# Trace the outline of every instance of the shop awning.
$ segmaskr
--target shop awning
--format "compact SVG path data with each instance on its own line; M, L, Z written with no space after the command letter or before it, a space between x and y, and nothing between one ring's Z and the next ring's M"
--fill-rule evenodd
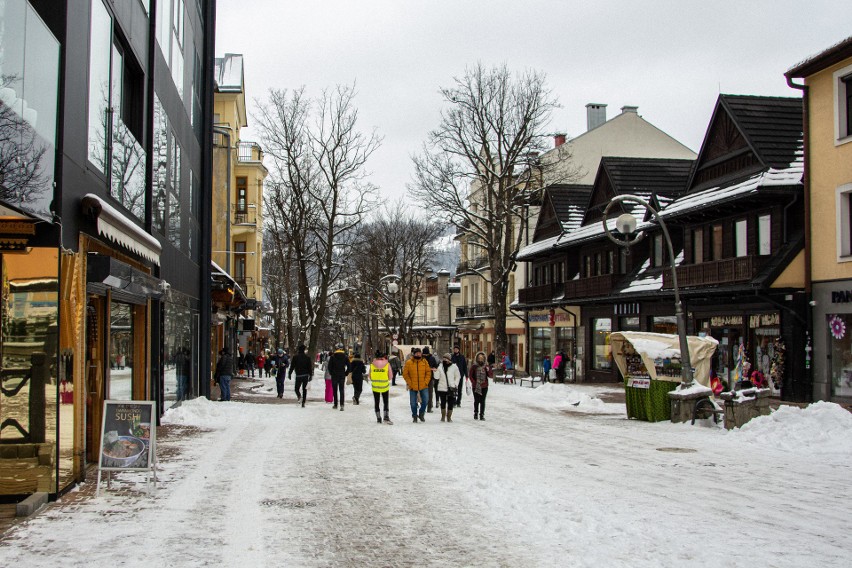
M232 307L237 306L244 306L247 300L244 292L236 282L234 278L230 275L216 263L211 260L211 288L212 298L215 303L227 304Z
M82 209L84 214L96 220L98 233L159 266L162 247L159 241L98 196L90 193L84 196L82 200Z
M676 382L681 380L679 372L676 376L663 376L657 373L664 360L675 358L679 361L681 356L679 335L644 332L623 331L611 333L610 338L613 358L623 376L629 376L626 359L626 344L641 357L643 365L642 373L648 375L651 379ZM694 381L709 387L711 359L718 345L718 341L711 337L686 336L691 364L694 369Z

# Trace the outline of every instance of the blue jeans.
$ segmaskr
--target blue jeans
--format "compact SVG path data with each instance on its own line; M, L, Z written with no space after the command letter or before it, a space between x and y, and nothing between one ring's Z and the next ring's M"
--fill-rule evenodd
M188 377L184 375L177 375L177 386L176 399L179 401L186 400L188 397Z
M429 388L424 389L419 391L415 390L409 390L410 402L412 417L425 413L429 399ZM417 396L419 394L421 398L420 407L418 413Z
M231 401L231 396L230 385L231 377L230 375L222 375L219 379L221 394L220 401Z

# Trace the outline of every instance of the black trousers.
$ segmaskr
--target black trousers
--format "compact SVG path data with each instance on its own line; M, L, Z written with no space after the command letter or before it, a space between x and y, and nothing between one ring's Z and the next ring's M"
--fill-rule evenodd
M283 395L284 391L284 385L286 377L283 373L278 373L280 374L276 374L276 386L278 395Z
M484 416L485 407L488 388L481 388L481 395L474 390L473 394L474 400L474 415Z
M441 410L446 410L448 405L452 409L455 403L456 397L454 397L450 391L437 391L438 398L440 403Z
M295 385L295 392L297 399L301 399L303 403L306 399L307 387L310 377L309 375L305 375L301 376L297 375Z
M456 406L461 406L463 386L464 388L465 377L462 377L459 382L458 384L456 401L455 402Z
M357 378L353 374L352 381L354 392L354 398L359 401L362 393L364 380L363 377Z
M373 392L374 401L375 405L375 412L380 412L380 406L379 402L381 397L385 413L388 413L389 403L389 392L386 391L381 393L377 392Z
M334 404L337 405L338 403L343 407L344 401L345 377L337 378L332 377L332 384L333 396Z

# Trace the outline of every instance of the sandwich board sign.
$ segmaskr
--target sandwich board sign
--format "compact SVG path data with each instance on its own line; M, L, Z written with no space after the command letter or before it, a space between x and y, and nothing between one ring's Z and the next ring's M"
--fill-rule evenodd
M147 484L149 489L152 477L156 489L156 401L105 400L104 404L99 461L98 481L96 496L99 492L102 472L107 472L107 487L109 487L112 471L147 471Z

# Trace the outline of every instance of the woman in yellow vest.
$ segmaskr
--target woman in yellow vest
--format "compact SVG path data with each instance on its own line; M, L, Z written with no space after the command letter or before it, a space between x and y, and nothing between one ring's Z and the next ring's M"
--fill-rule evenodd
M392 369L385 354L378 350L369 368L369 379L371 383L374 398L376 418L380 425L383 421L380 413L379 402L381 396L384 408L384 422L390 425L393 424L389 417L389 413L388 406L390 381L394 378Z

